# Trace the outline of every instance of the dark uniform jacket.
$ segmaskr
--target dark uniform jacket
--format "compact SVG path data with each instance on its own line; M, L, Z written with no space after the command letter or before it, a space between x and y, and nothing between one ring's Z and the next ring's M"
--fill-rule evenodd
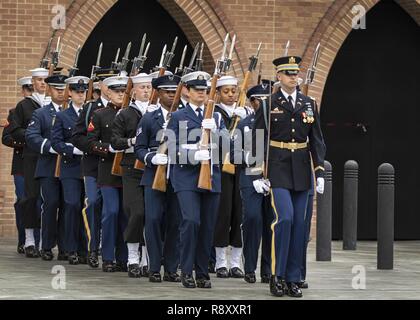
M165 121L161 109L154 110L156 111L146 113L141 120L138 127L135 150L137 158L144 162L145 166L145 170L141 181L141 185L146 186L152 186L157 166L152 164L151 160L156 154L156 152L160 144L160 137L156 138L158 133L162 128Z
M142 117L142 113L135 106L131 105L130 106L121 110L117 115L114 120L112 131L111 146L116 150L126 150L124 153L123 158L121 162L121 166L134 166L136 159L134 151L134 146L129 143L129 139L136 137L137 128Z
M87 136L87 132L89 124L95 111L105 107L101 99L99 99L96 101L89 102L83 106L82 111L76 123L72 133L72 137L71 141L75 147L84 152L81 165L82 169L82 175L97 178L98 172L98 165L99 159L98 155L91 153Z
M10 125L13 120L13 113L15 109L9 110L9 114L2 133L2 144L8 147L13 148L13 155L11 173L13 175L23 175L23 158L22 156L24 143L14 140L10 132L11 127Z
M88 139L90 152L99 156L98 175L97 182L99 186L122 187L122 182L121 177L111 174L115 154L109 151L112 134L112 126L116 115L120 108L108 103L108 106L95 111L88 127Z
M172 150L176 150L177 160L172 169L171 182L175 192L184 191L195 191L200 192L207 191L197 188L200 171L200 163L194 160L193 154L198 150L191 148L197 145L201 139L200 135L190 134L192 130L201 130L201 122L197 115L190 105L188 104L186 108L177 111L173 113L167 127L174 132L176 137L176 142L172 139L168 139L169 154ZM212 192L221 193L221 170L219 162L212 161L213 166L212 185ZM215 112L213 116L220 132L227 129L219 112ZM186 130L188 140L184 141L180 141L180 131L179 125ZM181 158L186 163L180 163ZM215 149L217 153L219 149ZM184 147L184 144L189 145Z
M60 179L70 178L77 179L82 179L81 168L81 160L82 156L73 154L74 147L71 143L73 129L79 117L75 110L70 102L68 109L58 113L51 133L51 141L53 149L61 155L60 174Z
M13 114L13 120L10 124L10 132L14 140L19 143L25 144L25 136L26 130L28 126L31 121L33 112L43 106L29 97L26 97L18 103ZM32 156L36 157L39 152L33 150L26 144L23 149L23 157L28 156Z
M51 130L56 118L57 113L52 103L50 104L38 109L33 112L32 119L25 132L27 144L33 151L39 154L35 174L35 178L54 177L57 158L57 155L49 152L51 147Z
M280 90L271 96L271 105L270 112L271 122L270 139L278 142L293 143L303 143L308 142L308 148L294 150L282 149L276 147L270 146L268 164L268 177L273 188L282 188L299 191L308 190L311 186L311 154L314 164L316 177L323 177L324 165L324 160L326 149L321 131L320 120L315 101L297 91L295 108L291 105ZM255 124L255 129L265 129L265 123L264 116L268 117L267 108L260 107L256 113ZM307 121L313 119L313 122Z

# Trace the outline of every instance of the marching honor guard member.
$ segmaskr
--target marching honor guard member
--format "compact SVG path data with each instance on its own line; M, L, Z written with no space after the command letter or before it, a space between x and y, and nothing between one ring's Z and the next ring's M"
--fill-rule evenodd
M136 76L132 77L134 94L136 100L117 114L114 121L112 131L111 146L116 150L123 150L124 154L120 164L122 168L123 198L123 202L124 212L128 218L128 222L124 234L124 239L127 244L128 250L128 276L135 278L142 277L147 269L147 262L146 253L143 236L144 230L144 205L143 188L140 183L144 171L134 169L136 158L134 148L136 144L136 134L138 125L143 116L146 112L151 92L151 77L145 73L141 73ZM142 265L140 265L140 243L142 246ZM146 266L146 270L142 268Z
M26 131L26 139L28 146L39 153L39 155L36 165L35 178L39 179L41 188L42 206L41 214L42 230L42 251L41 255L43 260L49 261L54 258L52 250L57 244L60 256L64 255L65 248L63 239L64 235L64 221L60 207L61 193L60 182L55 176L55 171L57 159L57 151L52 147L51 140L51 131L56 119L57 113L61 111L62 106L64 102L64 94L66 75L55 74L45 79L49 87L52 100L50 104L33 112L32 119Z
M152 187L156 171L158 165L168 165L168 155L157 152L163 131L162 129L166 127L168 114L175 98L175 92L180 81L179 76L168 75L153 79L152 84L153 88L158 91L159 102L158 107L155 111L146 113L140 122L137 133L136 150L137 158L145 163L145 171L141 183L145 190L145 237L149 260L149 282L161 282L161 258L164 257L164 276L162 280L172 282L180 282L180 277L177 273L177 269L179 262L179 233L180 211L177 198L169 181L166 192L155 190ZM162 242L162 234L164 234L164 239Z
M272 233L272 276L270 282L270 292L277 297L286 294L292 297L302 297L302 292L298 285L302 279L301 270L304 251L304 233L305 229L304 220L311 183L311 155L314 163L317 182L317 191L323 194L324 181L323 177L324 167L325 146L322 134L318 112L315 105L315 101L297 91L300 57L292 56L277 58L273 62L276 67L278 79L281 83L281 88L269 98L271 102L269 115L260 108L256 115L255 128L264 129L264 117L270 120L270 135L267 142L269 150L269 155L266 161L267 180L260 180L262 188L270 187L272 209L274 217L271 227Z
M102 202L102 198L100 190L97 184L99 156L93 153L89 146L87 134L89 124L95 111L106 107L109 100L108 88L103 80L107 78L115 75L116 71L112 69L98 69L94 76L98 80L101 91L101 95L99 99L86 103L83 107L81 113L72 133L72 142L75 147L84 152L81 163L82 171L82 175L84 179L85 196L84 207L82 210L88 243L88 263L90 267L95 268L99 266L98 254L100 243L100 237Z
M11 173L13 175L15 190L16 200L14 204L16 225L18 233L18 241L17 252L21 254L25 253L24 247L25 241L25 229L23 223L23 214L21 204L20 204L24 196L24 190L23 159L22 155L24 143L18 142L12 138L10 131L12 127L10 125L13 120L13 115L15 108L9 110L9 114L5 123L2 135L2 144L13 149L13 153ZM21 93L24 99L25 98L31 95L33 91L32 80L31 76L18 79L18 83L21 88Z
M32 80L32 84L34 91L31 95L26 97L21 101L17 105L10 124L10 133L12 137L17 143L21 143L23 147L24 185L25 194L20 204L23 216L23 223L25 230L25 253L27 257L35 258L39 256L38 248L35 244L35 239L34 235L40 230L40 215L41 205L39 181L35 177L35 173L39 150L32 150L25 142L25 133L28 126L31 121L33 112L44 106L46 87L45 78L47 78L49 73L48 69L38 68L31 70Z
M235 174L231 174L224 172L221 173L221 182L222 186L218 216L216 224L213 244L215 248L216 258L215 269L216 267L216 274L218 278L226 278L230 277L237 278L243 278L244 274L241 268L242 246L241 231L242 215L241 200L239 188L239 176L235 169ZM217 88L221 102L215 106L215 111L220 113L227 128L230 128L232 120L235 116L239 116L241 119L246 117L246 108L235 108L235 103L237 96L238 82L237 78L230 76L222 76L217 83ZM229 246L231 246L230 261L230 269L228 269L227 252ZM220 159L222 162L227 154L221 153L225 150L220 150Z
M258 257L258 252L263 238L262 247L260 271L261 273L261 282L268 283L270 278L270 243L271 239L270 234L270 224L272 221L271 209L266 211L265 198L266 190L262 189L258 184L258 180L262 178L262 167L261 163L250 166L246 166L245 160L247 153L256 148L257 143L256 136L251 134L254 129L255 119L255 114L252 114L239 122L237 129L241 134L242 140L240 148L235 145L235 138L231 142L231 163L238 164L239 174L239 185L242 202L242 209L243 213L242 224L242 232L245 281L249 283L255 283ZM255 112L261 107L268 108L267 98L270 94L270 88L269 84L263 83L264 84L255 86L248 90L247 96Z
M203 72L194 79L186 81L190 99L186 107L173 113L167 128L175 135L175 139L168 138L169 154L171 158L171 163L177 162L172 167L171 182L177 195L182 215L180 230L181 252L181 280L184 287L189 288L211 288L211 283L208 271L208 265L214 234L214 230L219 204L221 188L219 161L211 165L212 169L212 191L198 188L198 184L200 172L200 161L211 159L210 150L198 150L198 144L201 138L202 129L210 130L215 133L220 134L220 130L225 129L224 122L219 113L214 113L212 118L204 120L204 103L206 99L207 81L211 76ZM193 277L193 268L195 268L195 281ZM176 159L172 159L174 155L176 150ZM219 152L216 150L213 154Z
M52 130L51 139L52 147L61 156L59 165L60 169L59 176L63 192L64 206L65 232L65 249L69 255L68 259L70 264L87 263L87 244L85 238L85 234L82 228L82 213L83 183L82 174L80 165L83 152L72 144L72 132L75 125L78 120L86 97L86 93L88 86L89 78L81 76L77 76L66 79L66 82L71 100L67 109L58 113Z
M121 108L128 80L127 76L116 76L107 78L102 82L109 88L108 93L110 100L106 107L95 111L88 127L88 139L92 153L99 155L98 178L97 183L100 188L103 200L102 209L102 270L105 272L113 272L117 271L124 272L128 271L127 264L128 254L126 245L123 236L127 223L126 217L123 211L122 198L122 182L121 177L112 174L112 169L115 153L120 152L112 148L111 144L112 130L112 126L116 115Z

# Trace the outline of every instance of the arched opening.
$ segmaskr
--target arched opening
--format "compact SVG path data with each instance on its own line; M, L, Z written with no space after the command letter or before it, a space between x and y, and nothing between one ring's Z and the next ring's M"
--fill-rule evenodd
M167 43L169 51L172 45L175 36L178 36L178 42L175 53L175 57L172 62L170 70L173 71L180 61L183 49L185 45L189 46L185 63L187 63L192 53L193 49L186 36L172 17L161 5L158 1L140 1L118 0L106 13L95 27L87 39L81 52L79 66L81 74L90 75L91 70L91 66L95 64L99 45L102 41L104 45L101 60L101 67L109 67L114 59L118 48L121 48L120 60L128 43L132 41L132 49L130 55L130 59L138 55L141 39L144 33L147 33L147 41L151 42L150 50L148 54L148 58L145 64L144 71L148 72L153 68L158 65L163 46Z
M420 191L420 171L415 156L417 147L416 140L419 115L418 107L420 102L417 77L420 71L418 59L420 52L419 36L420 32L418 24L395 1L381 1L368 12L366 18L367 28L363 30L352 30L344 42L334 61L325 85L321 114L325 138L328 149L326 158L332 162L334 172L333 181L333 239L342 239L342 216L343 168L345 161L352 159L359 162L359 170L358 239L376 239L377 179L377 167L385 161L394 165L396 172L395 232L395 239L420 239L420 217L417 206L417 197Z

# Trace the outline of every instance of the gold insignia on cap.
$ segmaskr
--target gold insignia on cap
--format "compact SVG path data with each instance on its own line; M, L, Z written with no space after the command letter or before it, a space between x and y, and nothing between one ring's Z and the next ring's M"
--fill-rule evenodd
M289 64L295 64L296 63L295 56L294 58L293 56L289 58Z

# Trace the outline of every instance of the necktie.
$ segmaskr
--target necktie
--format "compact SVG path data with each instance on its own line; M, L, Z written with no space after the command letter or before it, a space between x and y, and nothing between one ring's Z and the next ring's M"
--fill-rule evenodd
M293 99L291 95L290 97L289 95L288 100L290 104L293 108L294 109Z
M201 108L197 108L196 111L198 113L198 117L200 121L203 121L203 110Z
M62 106L59 106L58 111L62 111Z

